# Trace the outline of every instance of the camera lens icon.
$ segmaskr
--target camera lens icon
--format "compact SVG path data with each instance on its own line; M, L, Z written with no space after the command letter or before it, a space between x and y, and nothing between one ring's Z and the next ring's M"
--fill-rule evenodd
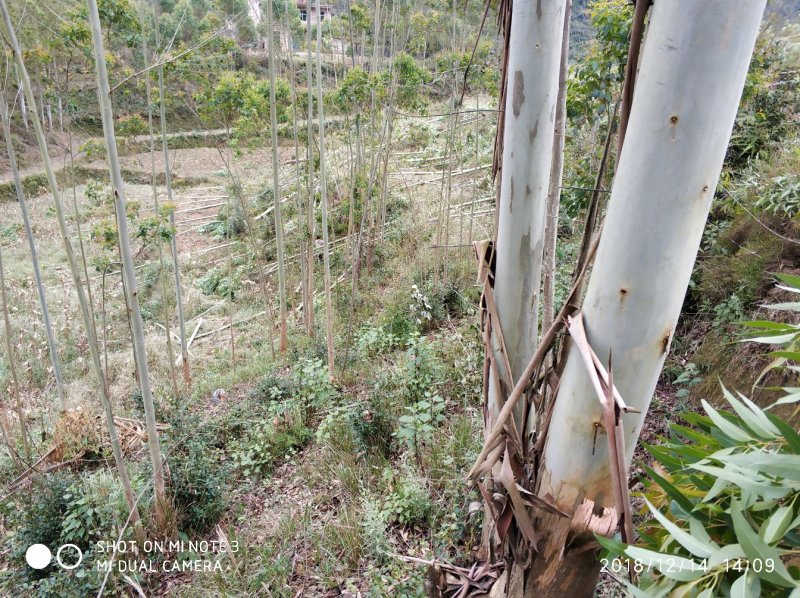
M74 544L69 543L61 546L56 553L56 560L61 567L66 570L71 570L77 568L81 563L83 559L83 554L80 548ZM76 559L74 563L65 563L62 559L62 553L66 549L71 549L76 555ZM65 554L70 555L69 551Z
M66 570L72 570L78 567L81 563L83 559L83 554L80 548L74 544L68 543L59 547L55 557L59 566ZM39 570L44 569L51 563L53 556L50 550L46 545L40 544L32 544L26 551L25 558L27 563L31 568ZM67 557L67 562L63 559Z

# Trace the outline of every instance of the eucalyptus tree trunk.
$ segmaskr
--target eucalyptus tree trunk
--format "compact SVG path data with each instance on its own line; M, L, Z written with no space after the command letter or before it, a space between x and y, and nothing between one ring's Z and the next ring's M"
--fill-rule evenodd
M145 422L153 470L153 478L156 524L159 530L165 530L167 522L167 500L164 481L163 462L156 422L144 336L144 330L139 303L127 218L125 192L117 149L103 39L96 0L88 0L88 16L93 39L94 53L98 84L98 92L110 174L113 187L124 278L127 284L129 309L131 313L132 338L139 375L139 381L145 413Z
M321 2L317 1L317 30L316 65L319 126L320 177L323 243L324 288L326 308L326 332L328 365L330 376L334 374L333 314L332 307L332 294L330 274L330 251L328 235L327 174L325 159L325 128L321 68L321 14L320 6Z
M19 380L17 374L15 354L13 344L13 332L11 327L5 282L2 256L2 252L0 249L0 299L4 322L5 330L5 341L7 358L12 379L12 393L14 397L14 407L19 421L20 435L26 459L29 464L31 461L31 450L29 445L27 428L24 411L21 399Z
M185 321L185 317L180 276L177 245L177 236L174 231L170 243L170 247L173 269L180 344L181 348L181 359L184 382L187 387L191 386L191 379ZM165 183L167 194L167 200L171 205L173 201L170 162L166 123L165 88L163 70L163 64L159 60L158 71L159 103L159 116L164 162ZM156 45L160 44L160 31L158 7L157 0L155 4L155 35ZM169 220L171 228L176 232L174 210L170 210Z
M36 112L34 96L30 81L5 0L0 0L0 10L5 25L8 42L13 52L16 68L26 96L31 106L32 122L42 157L43 165L53 197L53 202L57 220L73 282L77 292L80 309L86 333L93 366L98 382L101 400L104 409L113 455L128 506L131 512L131 522L138 542L143 543L145 538L140 516L122 454L121 448L98 349L93 318L83 285L67 227L61 194L52 166L44 133Z
M508 60L505 102L504 138L497 228L495 288L498 321L492 326L495 330L501 326L510 372L504 371L500 336L494 333L490 341L499 376L490 375L489 380L508 378L516 381L524 370L537 344L538 330L538 314L545 226L545 212L551 167L560 55L564 13L564 0L552 0L537 4L524 0L514 0L510 33L511 39ZM489 419L499 409L500 393L499 382L489 384L488 403ZM518 430L524 430L524 414L519 409L516 416Z
M314 272L315 250L314 244L315 236L315 195L314 172L313 133L313 82L310 14L308 12L306 26L307 62L306 66L307 74L307 145L308 195L306 217L306 257L307 261L306 270L307 282L306 287L307 295L304 299L304 318L306 326L306 331L309 337L314 337Z
M277 253L280 319L280 352L285 353L287 349L287 322L285 257L283 233L283 224L281 212L281 199L279 175L280 158L277 137L277 127L275 81L274 38L272 1L266 2L267 10L267 26L269 33L268 65L270 73L270 128L272 151L272 167L275 229ZM318 26L318 39L320 26Z
M615 385L628 405L642 412L621 414L625 470L629 465L676 325L723 162L766 0L684 2L655 2L642 58L629 125L613 186L605 224L583 305L588 339L597 355L604 359L613 351ZM546 514L537 521L544 533L526 586L540 595L590 595L597 576L595 532L597 520L591 513L612 511L615 517L608 441L596 438L606 433L596 425L602 420L601 407L575 343L567 356L542 454L537 493L572 517L565 519Z
M0 101L0 116L3 122L7 152L14 182L17 198L30 251L40 307L48 345L49 352L55 380L57 394L62 412L67 409L63 386L63 379L56 341L49 313L44 287L42 280L36 244L31 225L24 191L21 184L16 156L11 136L10 121L8 109L4 96Z
M556 105L555 132L549 190L546 209L543 286L542 330L546 331L552 325L555 313L555 292L556 251L560 198L563 173L563 159L566 131L566 93L569 64L568 60L570 23L572 0L566 0L565 6L557 100Z

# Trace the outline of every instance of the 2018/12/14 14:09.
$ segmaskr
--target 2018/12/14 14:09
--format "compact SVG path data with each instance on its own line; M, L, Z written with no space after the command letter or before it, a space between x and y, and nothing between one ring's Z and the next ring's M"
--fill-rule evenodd
M666 557L662 559L654 559L646 561L636 559L606 558L601 558L601 569L614 573L627 573L631 570L636 573L640 573L654 569L663 573L670 573L684 571L701 571L706 572L717 567L727 571L745 572L751 569L756 573L765 572L773 572L775 568L774 559L746 559L742 558L728 559L714 565L709 565L708 559L696 561L679 557L675 558Z

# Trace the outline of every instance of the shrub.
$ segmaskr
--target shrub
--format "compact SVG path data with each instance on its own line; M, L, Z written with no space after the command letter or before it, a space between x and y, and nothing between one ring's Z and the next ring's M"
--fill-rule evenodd
M105 158L106 154L106 149L104 144L99 141L90 139L83 143L79 148L79 152L84 153L88 161L92 162L92 161Z
M245 437L235 444L232 453L232 460L245 476L261 477L269 473L276 463L297 448L302 446L311 438L311 431L300 422L293 422L283 426L281 422L272 422L261 420L252 425Z
M380 401L372 399L363 410L358 410L351 413L350 422L357 443L362 450L369 451L375 451L387 458L391 452L394 427L391 417Z
M292 379L298 390L298 395L307 407L311 407L316 409L329 407L334 399L340 395L331 382L328 369L321 358L301 360L293 370Z
M177 515L179 527L184 531L201 534L206 532L217 523L227 506L227 481L229 470L225 463L220 461L214 442L213 429L201 427L197 416L184 416L172 422L173 428L181 430L187 440L168 452L169 484ZM194 433L188 434L189 429L194 429Z
M273 371L260 378L254 387L250 390L248 394L251 399L263 402L273 402L287 399L295 392L296 388L292 380L288 378L276 375Z
M421 445L431 442L437 426L443 422L445 418L443 414L445 407L444 398L427 390L424 399L405 407L405 413L399 417L399 427L394 434L397 438L406 444L408 448L418 454Z
M142 116L138 114L132 114L119 117L115 125L115 130L118 135L123 136L130 136L143 135L148 133L148 125Z
M791 588L800 585L800 571L785 560L800 544L796 530L800 522L800 435L790 426L741 395L737 398L723 388L733 412L718 411L703 400L706 415L686 414L682 418L693 427L673 424L671 436L664 445L646 447L660 465L659 471L645 467L649 477L644 495L645 503L653 518L642 527L641 539L643 546L624 545L614 540L598 538L610 554L633 559L636 572L644 571L638 590L628 584L634 595L665 596L671 593L711 596L723 594L772 597L786 596Z
M429 494L419 478L406 474L398 476L389 468L385 468L383 474L384 479L387 483L390 490L385 499L381 509L387 522L410 526L417 525L424 525L433 507Z

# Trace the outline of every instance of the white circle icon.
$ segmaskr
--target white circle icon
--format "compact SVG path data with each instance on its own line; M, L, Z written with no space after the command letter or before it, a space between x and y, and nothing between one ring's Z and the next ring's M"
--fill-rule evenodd
M52 554L49 548L42 544L32 544L26 551L25 558L27 563L31 568L39 570L45 568L49 565L52 558Z
M70 570L77 568L81 564L83 557L82 551L79 547L74 544L67 543L61 546L58 550L56 554L56 559L58 563L63 569ZM62 561L61 554L65 548L72 548L77 554L77 561L72 564L66 564Z

